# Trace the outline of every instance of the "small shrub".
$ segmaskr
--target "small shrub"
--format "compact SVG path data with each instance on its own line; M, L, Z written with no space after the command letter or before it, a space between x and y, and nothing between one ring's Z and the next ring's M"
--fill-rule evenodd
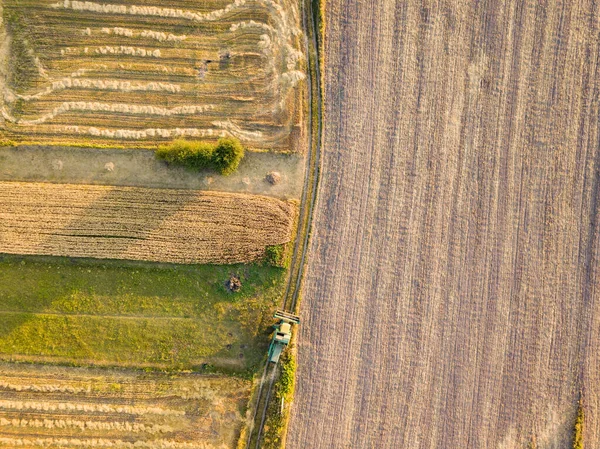
M227 282L227 287L230 291L235 293L240 291L242 287L242 284L240 278L234 275L231 275L229 280Z
M285 356L282 360L281 367L281 372L280 377L278 383L277 396L284 399L289 400L289 396L293 393L294 387L296 366L296 362L294 357L288 351Z
M155 154L158 159L174 164L179 165L195 170L200 170L210 168L214 169L224 175L228 175L236 171L240 163L244 156L244 149L239 141L233 138L222 138L216 144L198 141L188 141L180 139L166 145L160 145Z
M271 246L267 246L265 250L265 262L270 265L277 267L283 267L284 257L284 245L273 245Z

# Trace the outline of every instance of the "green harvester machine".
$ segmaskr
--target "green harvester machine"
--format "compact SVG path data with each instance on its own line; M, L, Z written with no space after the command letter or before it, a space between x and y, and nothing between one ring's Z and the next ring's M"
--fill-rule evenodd
M299 324L300 320L298 316L292 314L281 310L279 310L274 314L274 318L281 320L274 326L275 330L269 350L269 362L277 364L284 347L288 345L291 337L291 330L292 324Z

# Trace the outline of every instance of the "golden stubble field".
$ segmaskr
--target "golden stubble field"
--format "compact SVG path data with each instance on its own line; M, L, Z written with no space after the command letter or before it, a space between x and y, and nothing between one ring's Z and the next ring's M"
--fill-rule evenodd
M178 263L241 263L254 261L264 256L266 246L288 243L292 238L296 211L296 203L257 195L167 189L38 183L0 182L0 253L138 260Z
M225 135L237 136L247 145L259 148L296 149L302 136L304 57L302 53L300 22L298 4L287 0L172 0L168 2L125 0L100 1L56 0L4 0L0 6L3 18L0 28L0 36L7 44L0 48L0 74L1 100L0 137L17 141L67 142L82 143L153 145L157 141L181 137L213 139Z
M320 191L303 302L303 324L300 329L298 385L288 443L288 448L523 448L534 434L540 448L568 448L580 389L586 406L586 448L600 446L599 352L600 342L598 195L600 170L599 123L599 11L593 1L382 1L374 3L335 0L327 2L325 147Z

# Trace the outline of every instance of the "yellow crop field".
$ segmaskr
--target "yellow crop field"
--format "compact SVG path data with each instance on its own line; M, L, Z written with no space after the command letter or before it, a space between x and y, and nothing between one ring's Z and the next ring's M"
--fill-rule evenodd
M0 27L0 86L2 90L0 132L5 139L59 142L115 144L125 141L135 145L153 145L158 141L181 137L210 139L228 135L239 138L249 147L283 149L296 148L301 133L304 69L298 4L289 0L171 0L167 5L159 1L112 0L107 1L47 0L4 0L3 5L3 23Z
M250 381L230 377L189 375L183 374L172 376L75 368L66 368L36 365L20 365L0 363L0 448L77 447L95 448L202 449L230 448L234 446L244 420L243 411L249 396Z
M236 263L253 261L263 256L266 246L285 243L291 241L296 211L295 203L254 195L179 190L39 183L0 182L0 253L140 260L179 263Z

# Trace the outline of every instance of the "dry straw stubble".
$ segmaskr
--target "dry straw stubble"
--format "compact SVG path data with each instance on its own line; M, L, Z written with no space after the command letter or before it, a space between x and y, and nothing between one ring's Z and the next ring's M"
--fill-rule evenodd
M263 256L266 246L290 242L296 207L293 203L266 197L240 194L199 192L197 191L80 185L2 182L0 188L0 252L12 254L29 254L139 260L179 263L237 263L253 261Z

